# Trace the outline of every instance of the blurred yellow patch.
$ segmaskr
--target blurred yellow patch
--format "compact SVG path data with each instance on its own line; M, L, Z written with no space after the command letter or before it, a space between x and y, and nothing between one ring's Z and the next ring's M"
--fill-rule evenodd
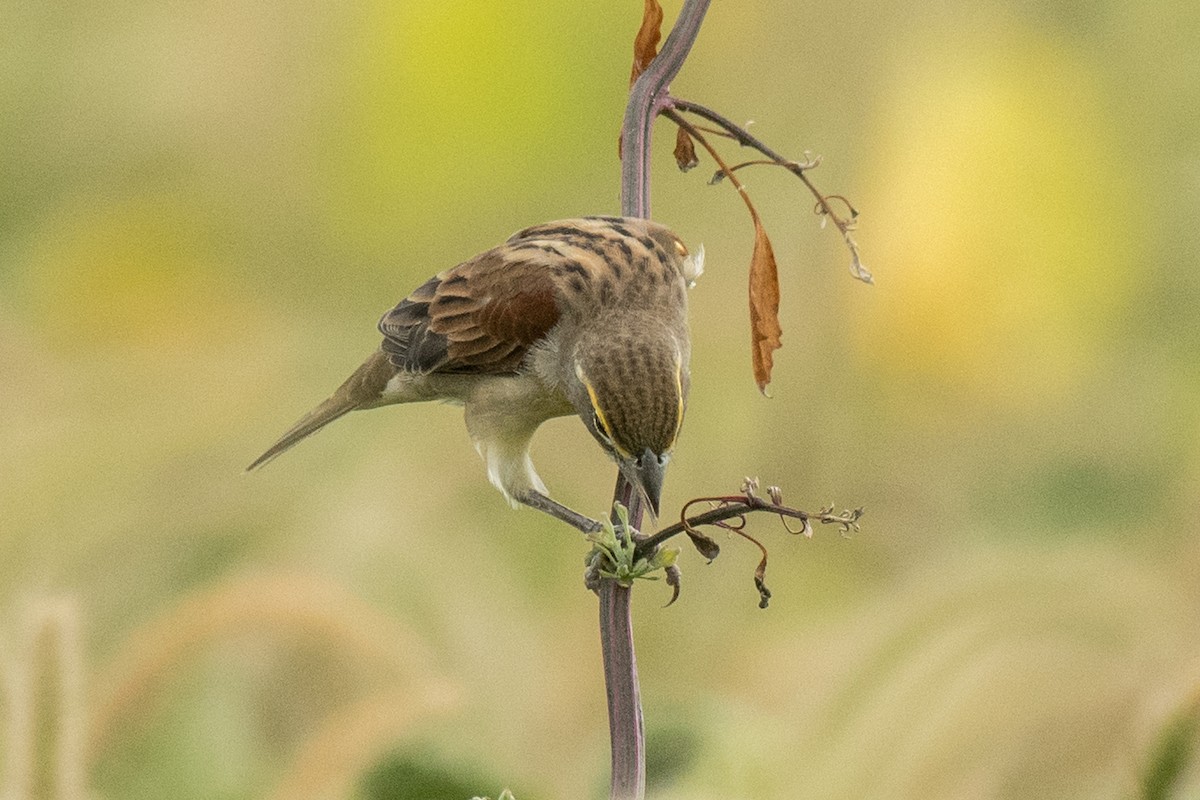
M196 222L200 210L187 207L179 198L148 196L102 205L93 199L64 205L58 214L48 218L33 239L24 263L19 265L17 295L35 329L41 330L54 347L82 349L113 342L165 345L217 335L234 314L227 301L230 295L220 284L207 256L208 240Z
M875 237L870 262L877 267L879 308L857 327L861 347L891 372L1003 405L1030 405L1055 397L1075 382L1114 326L1131 282L1132 243L1138 224L1130 218L1136 170L1125 169L1113 132L1117 123L1105 109L1094 64L1029 32L994 27L973 33L941 34L908 50L920 59L900 72L877 127L883 162L873 172L878 181L861 204Z
M564 66L560 31L565 11L525 4L453 3L374 3L355 35L345 68L346 84L331 139L325 143L331 224L340 237L393 240L398 227L422 230L460 212L463 207L497 191L521 191L532 158L543 152L557 153L573 144L554 138L556 114L585 81ZM403 204L403 218L397 218L397 204Z

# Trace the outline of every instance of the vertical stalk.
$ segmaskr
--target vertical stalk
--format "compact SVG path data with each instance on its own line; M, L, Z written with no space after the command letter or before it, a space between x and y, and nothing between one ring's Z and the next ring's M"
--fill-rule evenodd
M632 587L623 586L613 579L603 579L599 589L600 621L602 652L610 727L611 761L610 800L642 800L645 790L645 738L631 616ZM629 510L629 524L635 528L641 527L643 508L639 492L620 474L614 492L614 503L619 502Z
M654 119L668 100L668 86L678 73L687 57L703 22L711 0L686 0L674 25L661 50L641 74L631 89L622 128L622 148L621 199L623 215L649 218L650 212L649 150Z
M612 775L610 800L642 800L645 792L645 738L631 617L631 589L606 578L599 587L600 628L612 748ZM668 87L681 68L702 25L710 0L686 0L664 45L631 88L622 128L621 202L623 215L649 218L650 212L649 150L654 119L668 102ZM624 477L619 473L613 497L629 510L629 524L639 530L644 516L641 497Z

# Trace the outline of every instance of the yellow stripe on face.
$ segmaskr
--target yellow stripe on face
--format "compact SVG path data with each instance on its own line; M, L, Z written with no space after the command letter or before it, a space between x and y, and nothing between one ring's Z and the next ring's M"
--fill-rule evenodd
M681 429L684 413L684 400L682 384L682 359L677 355L675 364L676 368L675 372L676 386L677 414L675 430L672 436L671 443L673 447Z
M577 363L575 372L588 393L590 403L602 430L601 432L606 436L613 447L622 458L632 458L632 454L619 444L612 435L612 430L603 411L600 406L597 396L591 384L587 379L581 368Z

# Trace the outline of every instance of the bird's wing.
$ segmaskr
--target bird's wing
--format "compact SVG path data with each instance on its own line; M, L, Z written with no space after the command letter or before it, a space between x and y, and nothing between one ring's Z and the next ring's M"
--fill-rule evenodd
M518 371L531 345L543 337L560 319L555 280L556 262L565 257L545 249L514 251L510 246L487 251L432 278L383 316L378 326L385 339L381 345L395 367L408 371L480 374Z

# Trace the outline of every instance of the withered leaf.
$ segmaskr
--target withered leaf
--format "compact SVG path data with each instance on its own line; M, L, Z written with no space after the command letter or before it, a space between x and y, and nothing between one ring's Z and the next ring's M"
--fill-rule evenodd
M696 550L709 562L713 561L720 553L720 546L712 539L694 528L689 528L684 530Z
M755 585L760 597L759 608L764 609L768 608L770 599L772 595L771 591L767 587L765 583L764 573L765 571L760 564L760 569L756 573L754 580Z
M778 317L780 298L777 264L769 238L755 210L751 206L751 213L755 229L755 242L749 276L749 300L752 343L752 363L755 380L761 392L766 395L766 388L770 381L773 364L773 352L782 346L781 337L782 331Z
M664 14L658 0L644 0L643 20L634 41L634 54L630 82L631 86L656 56L658 43L661 39L661 26Z
M667 585L672 588L672 596L665 607L672 605L678 599L681 589L681 573L678 567L673 564L665 568L666 580Z
M677 128L676 144L674 150L674 156L680 170L685 173L699 164L695 150L693 140L684 128Z

